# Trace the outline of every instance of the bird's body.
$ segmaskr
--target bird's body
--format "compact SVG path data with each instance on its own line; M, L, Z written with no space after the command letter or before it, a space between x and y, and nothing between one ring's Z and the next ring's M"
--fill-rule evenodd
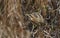
M34 13L30 14L27 14L27 15L32 22L39 23L44 23L44 19L40 13Z

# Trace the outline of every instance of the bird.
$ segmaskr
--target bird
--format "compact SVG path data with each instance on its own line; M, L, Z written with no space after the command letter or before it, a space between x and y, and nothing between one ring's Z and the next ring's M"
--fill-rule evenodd
M39 13L33 12L35 13L27 14L26 14L32 22L37 23L44 23L44 19L42 15Z

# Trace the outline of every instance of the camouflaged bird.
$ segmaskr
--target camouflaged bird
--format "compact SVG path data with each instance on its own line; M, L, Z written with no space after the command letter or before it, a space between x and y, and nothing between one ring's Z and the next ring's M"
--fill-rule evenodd
M44 19L42 15L39 13L34 13L30 14L26 14L32 22L39 23L44 23Z

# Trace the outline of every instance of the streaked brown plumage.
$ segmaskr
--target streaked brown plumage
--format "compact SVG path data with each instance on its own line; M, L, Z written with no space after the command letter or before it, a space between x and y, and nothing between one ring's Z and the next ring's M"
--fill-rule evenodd
M37 13L27 14L26 14L32 22L38 23L42 22L40 23L44 23L44 20L41 14L36 12Z

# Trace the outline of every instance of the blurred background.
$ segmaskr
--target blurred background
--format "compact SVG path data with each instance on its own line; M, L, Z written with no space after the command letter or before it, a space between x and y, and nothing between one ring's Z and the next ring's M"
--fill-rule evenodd
M0 38L60 38L60 0L0 0Z

